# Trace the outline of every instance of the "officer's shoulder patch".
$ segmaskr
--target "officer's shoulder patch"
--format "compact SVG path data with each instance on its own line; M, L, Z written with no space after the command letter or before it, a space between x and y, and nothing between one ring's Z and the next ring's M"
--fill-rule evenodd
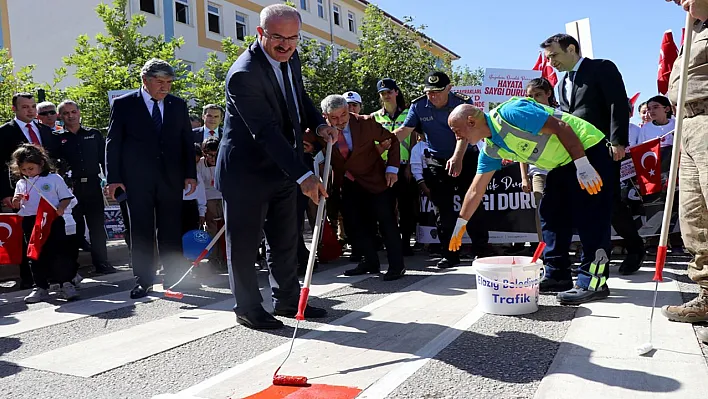
M418 102L426 98L427 96L424 94L416 98L411 101L411 104Z
M468 101L472 98L470 96L457 92L453 92L453 95L458 98L464 101Z

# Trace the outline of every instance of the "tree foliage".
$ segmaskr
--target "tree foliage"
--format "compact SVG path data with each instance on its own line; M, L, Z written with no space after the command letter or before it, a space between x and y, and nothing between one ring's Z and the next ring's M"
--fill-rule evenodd
M160 58L170 63L176 70L178 76L185 76L185 65L175 59L175 50L183 44L183 38L174 38L167 43L162 35L156 36L142 34L139 30L147 23L144 15L136 14L129 18L126 11L127 0L114 0L112 5L101 3L96 8L96 12L105 25L107 34L99 33L91 40L88 35L79 35L73 54L64 57L64 61L78 81L78 85L66 89L66 95L78 103L82 110L82 119L86 125L102 128L107 126L110 109L107 92L111 90L136 89L141 86L140 70L146 61L152 58ZM179 93L182 89L184 82L176 80L172 90ZM67 73L58 69L57 74Z
M15 93L20 92L33 92L36 88L32 75L34 69L34 65L24 66L20 68L15 72L15 64L7 49L0 48L0 124L6 122L14 117L12 110L12 98Z
M484 69L480 67L474 70L471 70L468 65L463 67L458 67L453 69L451 77L452 83L457 86L480 86L483 84L484 74Z
M319 109L319 102L329 94L341 94L350 90L356 91L358 86L358 77L356 73L355 65L357 54L347 50L341 50L336 58L332 58L333 47L321 44L314 39L301 44L299 51L302 67L303 80L308 94Z

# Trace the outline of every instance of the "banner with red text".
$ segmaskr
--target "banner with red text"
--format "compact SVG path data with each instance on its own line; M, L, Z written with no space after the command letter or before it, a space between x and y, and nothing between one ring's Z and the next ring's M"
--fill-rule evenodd
M541 71L534 70L501 69L495 68L486 68L483 83L483 93L485 101L492 103L500 103L505 101L514 96L522 97L526 97L526 86L529 80L541 77ZM488 108L493 109L492 104Z
M473 100L473 105L478 108L483 110L485 112L489 112L488 104L484 95L483 94L483 86L453 86L452 91L467 95Z

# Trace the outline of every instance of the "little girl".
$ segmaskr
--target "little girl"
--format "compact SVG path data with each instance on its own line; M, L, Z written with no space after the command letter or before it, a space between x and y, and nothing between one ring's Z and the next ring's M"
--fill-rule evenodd
M29 260L30 269L36 285L32 292L24 299L25 303L36 303L48 298L49 279L59 283L63 297L68 300L75 299L78 295L71 281L74 276L73 269L64 261L66 244L65 221L62 216L74 197L60 175L52 173L52 165L46 153L42 148L29 144L23 144L12 154L11 169L13 174L20 179L17 183L13 200L13 207L20 208L18 215L23 216L22 224L25 241L29 242L34 227L41 196L56 208L57 216L52 224L50 233L40 252L39 260Z

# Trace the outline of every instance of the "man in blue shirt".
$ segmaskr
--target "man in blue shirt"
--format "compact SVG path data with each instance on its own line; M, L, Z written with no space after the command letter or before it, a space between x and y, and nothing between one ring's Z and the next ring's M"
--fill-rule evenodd
M437 227L443 258L438 264L438 268L449 268L460 264L459 254L448 250L449 243L460 209L460 200L469 187L475 175L475 169L479 152L478 148L462 140L458 141L447 123L451 111L457 106L464 103L471 103L471 99L463 94L451 92L452 85L446 73L435 71L426 76L424 90L426 94L412 101L404 126L394 131L399 141L403 142L414 130L423 131L429 148L426 158L428 167L424 172L425 183L430 190L432 201L438 209ZM486 252L489 236L483 218L483 212L477 212L469 233L473 247L473 255L482 256Z
M608 297L610 292L606 282L609 274L608 257L610 247L611 217L614 185L601 183L613 180L613 166L604 134L589 123L571 115L555 112L529 99L514 98L504 103L489 115L470 105L462 105L451 113L449 124L461 140L476 141L485 139L486 145L479 159L477 174L465 198L452 238L451 250L459 248L467 219L473 215L481 203L488 185L496 171L502 168L502 157L518 161L531 163L549 169L540 210L542 231L546 249L544 256L546 273L540 284L541 292L560 291L557 298L561 304L575 305ZM577 229L584 250L577 280L574 286L571 275L568 251L573 233L573 227Z

